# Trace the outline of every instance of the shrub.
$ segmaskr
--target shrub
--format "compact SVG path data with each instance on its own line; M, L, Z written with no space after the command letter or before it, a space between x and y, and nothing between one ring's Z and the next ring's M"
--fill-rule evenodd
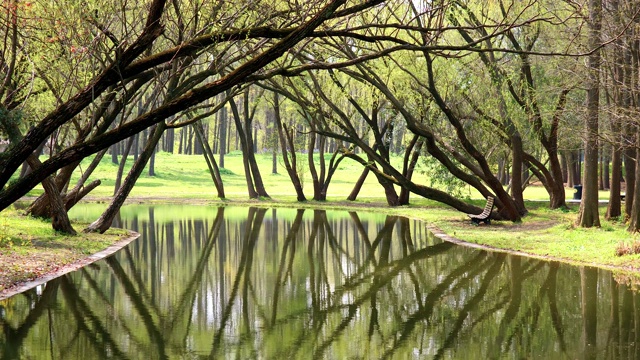
M633 242L629 243L625 241L622 241L617 244L616 249L616 255L619 256L627 255L640 254L640 240L634 240Z

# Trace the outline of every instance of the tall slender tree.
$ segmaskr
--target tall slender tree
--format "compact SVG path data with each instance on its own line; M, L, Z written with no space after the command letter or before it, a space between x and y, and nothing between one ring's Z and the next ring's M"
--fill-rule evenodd
M602 4L602 0L589 0L589 47L593 52L588 57L587 97L586 102L587 111L584 132L584 142L585 154L582 199L577 222L581 227L600 227L598 208L598 161L599 111L600 66L601 62L600 48L601 42Z

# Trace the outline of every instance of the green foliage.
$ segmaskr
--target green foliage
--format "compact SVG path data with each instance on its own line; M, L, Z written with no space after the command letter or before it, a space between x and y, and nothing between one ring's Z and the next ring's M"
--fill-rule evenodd
M429 186L434 188L441 189L454 196L460 198L464 197L469 198L470 193L464 194L464 190L469 186L464 182L453 175L437 160L430 156L423 156L422 159L423 166L420 172L426 176L429 181Z
M7 127L12 126L16 126L20 127L23 119L23 112L20 110L8 110L5 108L0 106L0 139L3 137L10 137Z

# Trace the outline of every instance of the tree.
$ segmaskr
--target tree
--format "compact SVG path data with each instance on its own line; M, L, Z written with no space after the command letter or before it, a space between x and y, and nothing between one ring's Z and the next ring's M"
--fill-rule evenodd
M624 145L622 141L623 133L622 134L623 115L626 110L624 105L626 90L624 86L625 77L624 44L623 37L619 37L614 43L612 48L609 52L610 57L608 69L610 70L605 73L609 75L610 90L605 89L608 101L611 105L608 113L610 121L610 134L607 141L610 145L611 163L611 176L609 197L609 201L605 217L609 220L617 218L622 215L620 194L621 190L622 158ZM614 15L613 25L616 30L623 25L623 23L618 1L611 1L611 10Z
M478 53L478 58L487 70L492 85L485 85L498 98L495 103L482 98L475 100L464 90L460 90L479 116L490 117L492 112L485 104L498 108L498 118L492 118L492 124L507 136L507 144L511 148L512 158L511 193L522 212L524 205L522 192L525 186L522 171L523 164L528 164L549 193L551 209L566 208L564 186L558 150L560 121L567 101L567 95L572 88L553 78L559 76L549 71L534 71L540 66L530 54L536 47L546 48L551 40L541 36L543 25L537 24L535 26L504 30L504 37L516 54L500 56L491 51ZM458 17L451 16L461 35L469 44L477 43L481 39L490 37L475 11L469 6L459 3L460 8L468 15L469 30L461 24ZM522 132L528 132L528 128L532 129L538 144L531 144L543 148L547 155L545 161L531 154L531 150L526 151ZM546 119L542 109L548 106L545 102L551 102L548 89L541 89L538 84L553 81L555 87L561 88L558 93L554 111ZM494 43L490 40L484 42L488 51L494 49ZM502 41L503 37L494 37L497 43ZM503 16L507 15L506 10L502 8ZM478 34L475 39L472 35L472 31Z
M265 188L255 156L255 151L253 143L252 129L252 125L257 107L257 100L251 110L250 108L250 92L248 88L243 92L243 113L241 117L237 104L233 99L229 101L237 131L237 135L240 139L243 156L243 163L248 192L250 198L264 197L269 198ZM263 96L260 93L258 97Z
M601 42L602 0L589 0L589 48L594 49L592 54L588 56L587 109L584 137L585 157L585 165L583 183L583 194L577 223L582 227L600 226L598 207L598 123L599 101L599 90L600 84L599 80L600 64L601 60L599 47Z
M273 104L274 120L278 135L280 144L283 163L293 185L296 193L297 201L306 201L306 197L303 190L302 179L299 169L295 143L294 136L294 129L291 124L287 124L282 121L281 108L278 92L273 92Z

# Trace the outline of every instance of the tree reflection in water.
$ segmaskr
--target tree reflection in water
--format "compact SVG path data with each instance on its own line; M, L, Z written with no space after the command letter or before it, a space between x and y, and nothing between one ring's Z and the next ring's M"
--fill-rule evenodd
M141 232L141 238L112 257L55 280L42 287L0 302L0 355L1 359L28 358L155 358L406 358L413 357L442 358L475 357L498 358L584 358L637 359L639 350L640 300L636 293L614 281L610 272L574 267L458 247L426 235L422 223L400 217L327 212L321 210L213 209L208 208L193 216L186 214L171 219L166 211L149 207L134 215L117 218L123 226Z

